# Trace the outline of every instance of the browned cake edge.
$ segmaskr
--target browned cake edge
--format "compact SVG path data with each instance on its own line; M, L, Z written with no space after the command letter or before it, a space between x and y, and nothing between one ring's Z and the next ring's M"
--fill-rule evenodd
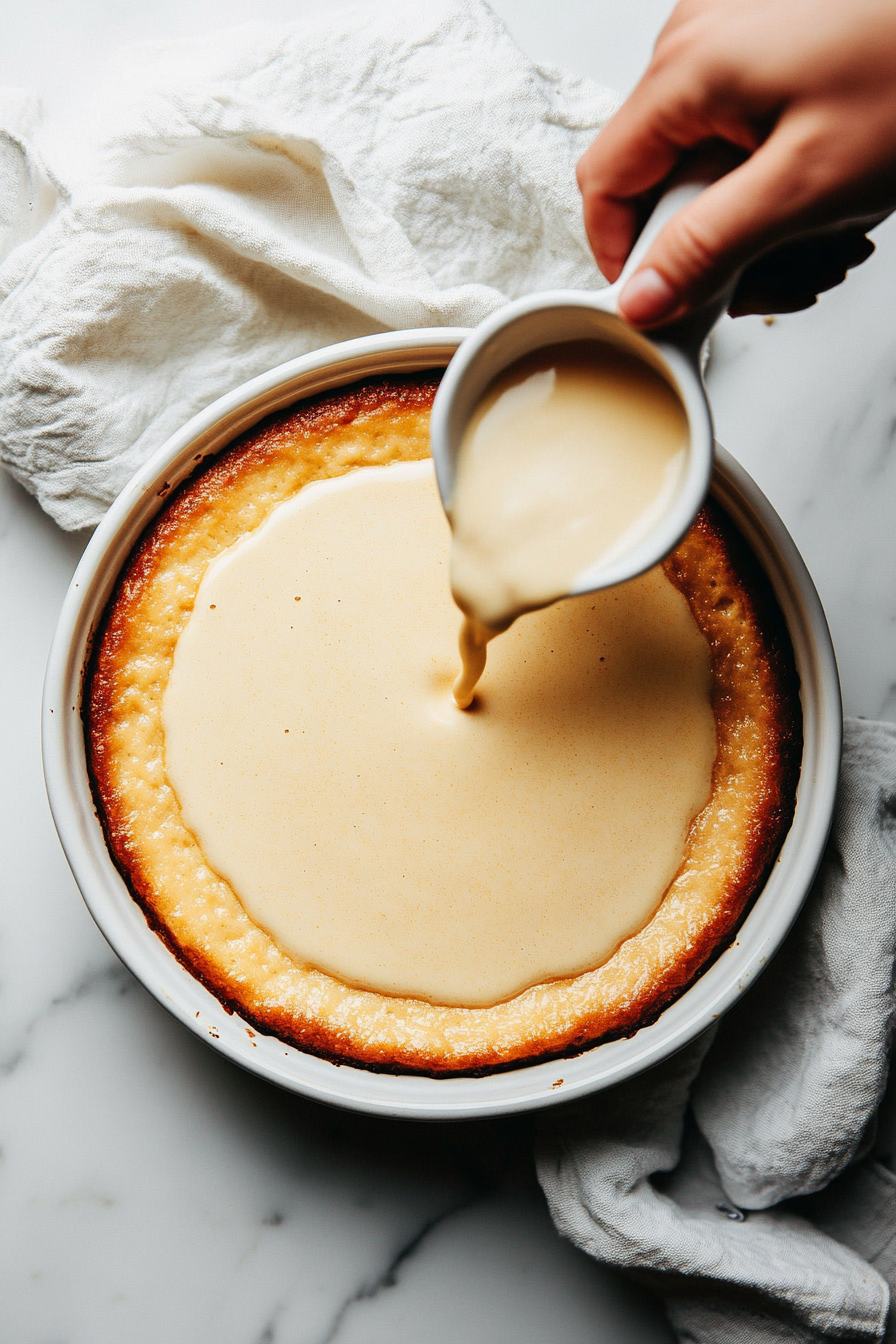
M692 939L686 954L634 997L606 1012L581 1018L560 1039L522 1044L519 1052L488 1052L462 1063L403 1052L400 1059L269 1004L251 1003L241 985L195 948L183 948L157 913L154 893L139 852L131 843L127 801L118 795L108 768L105 730L116 714L118 665L127 636L128 616L144 586L151 582L167 542L199 515L238 477L255 469L287 441L313 445L317 437L375 411L430 407L441 372L378 378L322 395L267 418L197 470L182 484L137 542L126 563L95 635L85 674L82 704L91 785L112 858L151 926L181 963L223 1003L253 1027L326 1059L394 1072L459 1076L480 1074L579 1053L600 1041L629 1035L656 1019L730 941L748 905L759 893L792 821L802 750L802 721L797 673L786 625L765 573L729 517L715 501L708 501L687 538L663 565L668 578L682 593L709 645L714 678L713 707L720 741L738 719L733 699L739 663L738 640L729 615L734 605L752 632L760 650L757 692L766 706L766 730L754 747L764 755L764 793L750 821L749 837L739 864L730 874L712 920Z
M731 691L739 650L725 617L733 601L741 602L761 647L759 691L767 709L767 731L758 747L765 757L764 794L750 821L748 842L739 866L729 874L724 895L717 906L715 919L704 930L663 988L618 1034L628 1034L653 1020L729 945L745 912L762 890L793 820L803 747L803 727L799 679L787 625L764 569L720 503L711 498L705 502L688 536L663 564L665 574L687 599L694 618L709 643L713 675L712 705L719 739L728 731L736 712ZM712 539L717 572L707 576L690 552L690 543L697 534ZM721 587L727 590L720 602L715 595ZM712 776L715 789L718 758Z

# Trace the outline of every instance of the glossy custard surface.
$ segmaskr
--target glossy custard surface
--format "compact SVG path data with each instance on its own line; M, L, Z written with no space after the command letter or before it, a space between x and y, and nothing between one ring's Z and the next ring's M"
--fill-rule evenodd
M595 969L652 917L680 864L690 823L708 801L716 747L708 647L683 596L659 569L623 587L565 602L526 617L497 641L474 711L459 711L450 695L457 616L447 584L448 534L430 462L368 468L307 487L209 566L178 644L164 700L165 766L186 823L211 867L228 882L249 915L290 958L372 991L468 1007L493 1005L540 983Z

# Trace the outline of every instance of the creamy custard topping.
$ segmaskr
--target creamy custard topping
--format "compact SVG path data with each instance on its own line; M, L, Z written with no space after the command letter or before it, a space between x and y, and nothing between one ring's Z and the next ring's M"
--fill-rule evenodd
M626 554L647 536L675 495L685 467L688 426L682 403L668 383L643 360L608 343L591 340L546 347L515 362L489 387L472 417L461 444L451 514L453 535L450 566L451 587L459 607L471 618L462 629L460 646L464 669L455 691L460 706L470 703L490 631L503 631L520 613L543 607L568 593L583 570Z
M248 914L291 958L357 986L446 1005L482 1006L500 1003L530 986L597 967L651 918L681 862L688 827L709 797L716 746L708 648L683 597L658 569L627 585L546 608L510 629L497 643L473 713L461 713L451 698L457 618L447 585L449 538L429 461L367 468L306 487L209 566L179 642L163 704L166 771L207 862L230 883Z
M462 621L458 642L458 648L461 660L461 668L453 684L453 696L458 708L465 710L473 704L476 689L485 669L487 658L487 647L491 640L500 632L484 625L474 617L465 616Z

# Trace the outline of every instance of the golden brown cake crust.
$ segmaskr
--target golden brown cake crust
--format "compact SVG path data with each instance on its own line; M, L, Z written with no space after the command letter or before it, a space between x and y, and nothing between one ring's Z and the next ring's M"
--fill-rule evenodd
M723 510L711 500L663 569L684 596L710 648L718 748L710 801L690 826L683 863L653 919L596 971L532 988L505 1004L483 1009L448 1008L356 990L314 969L296 967L247 916L227 884L207 869L164 773L161 700L175 646L208 563L308 482L361 466L428 456L428 414L441 373L375 379L312 399L266 419L197 471L178 489L141 538L125 565L98 631L85 682L83 713L94 794L113 859L152 926L191 973L250 1025L326 1058L387 1070L447 1075L484 1072L580 1051L599 1040L626 1035L655 1019L728 942L771 867L792 819L803 742L798 682L786 626L763 571ZM389 429L401 425L401 451L397 455ZM178 880L159 883L162 870Z

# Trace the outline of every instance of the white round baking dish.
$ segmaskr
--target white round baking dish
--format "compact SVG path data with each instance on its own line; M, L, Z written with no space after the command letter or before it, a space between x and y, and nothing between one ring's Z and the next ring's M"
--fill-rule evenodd
M248 1028L182 966L148 924L110 858L94 805L86 764L80 701L83 672L90 642L117 575L139 534L200 456L216 452L264 416L299 399L367 376L444 366L466 333L463 329L429 329L364 337L300 357L244 384L195 417L151 458L115 501L86 550L67 594L50 654L43 703L43 759L50 804L63 847L88 908L113 949L156 999L203 1039L237 1063L275 1083L325 1103L403 1118L449 1119L506 1114L562 1102L609 1087L669 1056L705 1029L743 994L781 945L811 885L829 829L839 769L842 722L837 669L826 621L813 583L783 524L751 478L720 448L712 490L747 537L772 582L790 630L800 677L804 725L802 770L794 822L773 871L732 944L697 981L650 1026L569 1059L529 1065L485 1076L440 1079L388 1074L325 1061Z

